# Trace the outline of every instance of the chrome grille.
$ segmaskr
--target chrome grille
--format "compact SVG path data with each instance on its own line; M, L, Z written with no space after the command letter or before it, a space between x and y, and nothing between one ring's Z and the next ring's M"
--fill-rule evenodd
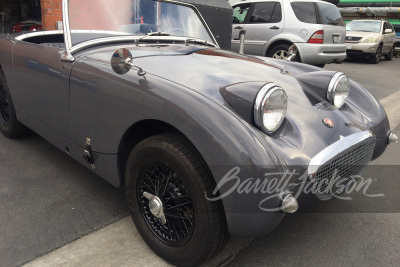
M371 160L373 154L375 143L375 138L369 138L354 148L339 155L319 168L314 177L315 185L315 193L318 198L322 200L328 200L339 194L343 193L346 187L356 181L358 176L362 174Z
M345 41L352 42L357 42L361 40L363 38L361 37L355 37L347 36L345 39Z

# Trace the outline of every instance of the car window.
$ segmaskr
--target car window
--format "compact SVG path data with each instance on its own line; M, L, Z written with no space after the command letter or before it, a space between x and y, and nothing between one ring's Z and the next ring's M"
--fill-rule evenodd
M320 23L324 24L325 25L330 25L345 26L345 24L341 14L336 6L330 4L324 3L316 3L319 13Z
M255 4L253 12L250 18L250 23L275 23L280 22L282 18L281 5L280 3L276 2L268 2L264 3L257 3Z
M233 10L233 23L236 24L240 24L244 23L245 19L249 9L250 5L251 4L242 4L244 5L239 5L234 7Z
M291 5L294 12L298 20L302 22L316 24L317 22L317 15L314 3L312 2L292 2Z
M388 24L384 23L382 33L385 33L386 28L387 30L387 25Z
M386 22L385 23L385 30L388 29L392 30L393 31L392 25L390 23Z
M349 22L346 26L346 30L349 31L369 32L373 32L378 33L381 31L381 22L379 21L355 21L357 20Z
M393 25L394 27L395 33L396 31L397 36L400 36L400 25Z

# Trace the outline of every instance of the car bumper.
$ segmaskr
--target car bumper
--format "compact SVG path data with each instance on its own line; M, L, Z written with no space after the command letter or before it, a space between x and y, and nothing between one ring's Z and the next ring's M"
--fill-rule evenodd
M338 44L326 45L302 43L296 43L297 48L298 48L301 60L302 63L313 64L311 65L327 64L335 62L340 63L346 58L346 44Z
M378 43L346 43L347 47L347 54L355 54L353 55L360 54L358 55L367 54L374 54L376 51L378 47Z
M395 46L395 52L400 52L400 38L398 38L396 43Z

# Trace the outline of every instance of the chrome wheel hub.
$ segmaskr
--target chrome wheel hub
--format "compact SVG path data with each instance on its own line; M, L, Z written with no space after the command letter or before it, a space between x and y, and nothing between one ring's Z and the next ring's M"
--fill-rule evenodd
M276 52L273 56L273 58L286 60L288 56L288 52L284 50L280 50Z
M145 221L149 228L155 235L159 239L170 246L179 247L185 244L191 237L194 231L195 219L194 205L190 194L179 174L166 164L156 162L148 164L139 174L137 186L137 199L140 211Z
M166 217L165 217L163 204L160 198L151 194L147 192L145 192L144 191L143 196L149 200L149 207L150 211L153 215L161 220L162 224L166 224Z

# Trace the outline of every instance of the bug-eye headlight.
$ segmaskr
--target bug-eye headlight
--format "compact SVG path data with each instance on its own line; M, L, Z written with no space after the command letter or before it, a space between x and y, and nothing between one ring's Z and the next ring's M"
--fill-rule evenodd
M281 125L285 117L287 109L287 97L286 93L282 88L275 84L269 83L264 86L258 93L255 101L254 108L254 116L255 124L262 129L266 133L270 134L276 131Z
M350 85L348 77L344 74L340 72L337 72L332 78L329 84L327 94L327 99L334 105L339 109L343 106L347 99L349 94Z

